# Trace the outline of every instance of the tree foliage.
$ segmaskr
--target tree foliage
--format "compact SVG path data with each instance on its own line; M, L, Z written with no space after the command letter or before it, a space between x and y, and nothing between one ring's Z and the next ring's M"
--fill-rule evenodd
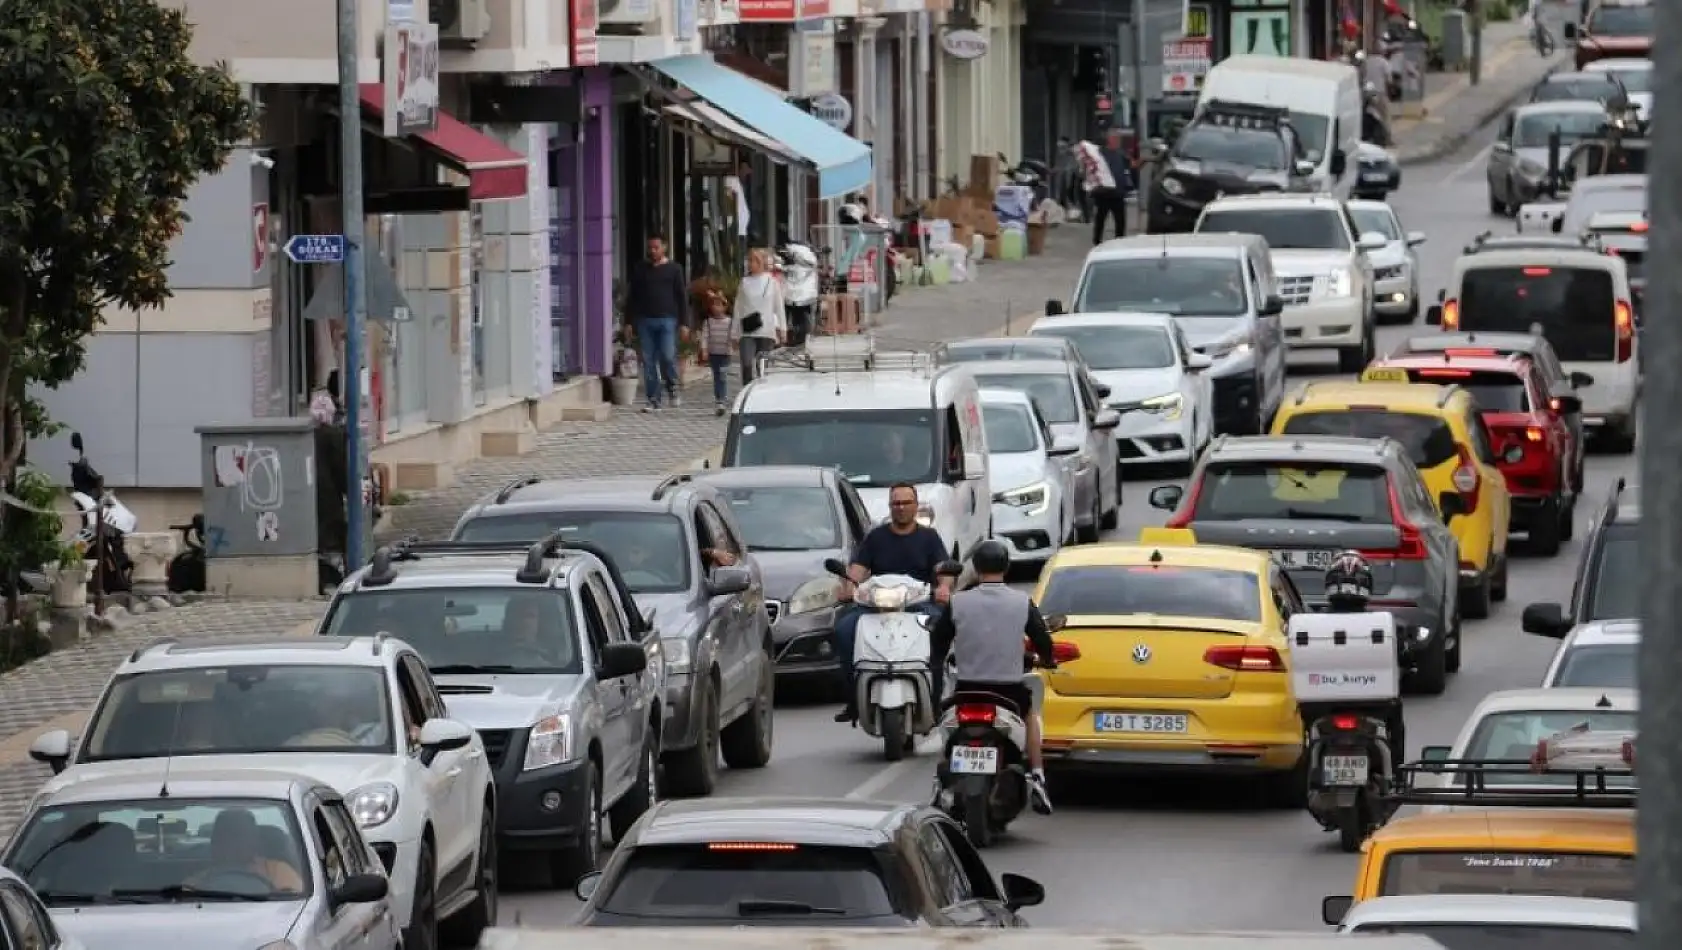
M29 435L42 432L48 420L27 392L32 383L53 387L70 379L82 367L86 341L110 303L137 310L162 306L170 294L166 278L169 247L186 222L181 203L198 176L220 170L234 146L252 132L252 106L224 67L199 65L188 56L192 29L181 10L163 8L154 0L5 0L0 3L0 479L10 475Z

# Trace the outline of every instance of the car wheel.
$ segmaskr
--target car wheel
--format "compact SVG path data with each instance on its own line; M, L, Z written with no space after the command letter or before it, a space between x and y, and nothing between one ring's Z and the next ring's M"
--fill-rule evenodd
M1612 454L1628 454L1634 451L1636 440L1636 427L1634 421L1626 421L1616 428L1608 428L1602 435L1600 440L1603 450Z
M770 653L763 655L756 697L750 709L722 730L721 747L724 763L733 769L755 769L765 767L771 759L773 742L774 672Z
M580 835L578 843L572 847L551 853L550 864L552 883L557 888L572 886L579 878L599 870L601 863L603 823L602 818L602 793L600 772L593 759L586 763L587 794L584 813L578 816Z
M1563 500L1558 496L1546 500L1535 513L1528 532L1528 547L1531 554L1543 557L1552 557L1559 553L1563 539L1563 526L1570 521Z
M1461 666L1463 638L1463 626L1459 617L1455 616L1452 622L1452 626L1445 625L1443 629L1452 631L1452 645L1447 647L1445 654L1445 672L1450 673L1457 673Z
M635 783L609 810L609 823L615 841L622 841L633 824L659 800L658 732L651 726L644 742Z
M423 839L418 857L409 926L404 929L402 939L405 950L439 950L436 893L436 863L432 843Z
M475 885L476 895L472 903L442 923L443 935L449 943L460 946L477 946L484 930L496 924L499 894L497 844L494 813L490 807L485 807L481 822Z
M1561 542L1568 542L1572 540L1574 535L1575 512L1578 496L1574 493L1565 506L1559 520Z
M1116 476L1115 503L1108 511L1103 513L1099 523L1102 530L1116 529L1119 523L1119 512L1122 502L1120 473L1118 468ZM1100 499L1100 508L1102 508L1101 479L1100 481L1099 495Z
M1278 808L1296 810L1306 808L1308 799L1308 757L1305 753L1292 768L1286 771L1273 773L1261 777L1264 796L1268 802Z
M1419 290L1416 285L1411 291L1411 299L1408 309L1405 314L1406 322L1411 324L1417 322L1421 312Z
M1490 586L1490 597L1492 602L1497 603L1506 602L1508 595L1508 584L1509 558L1505 551L1500 557L1497 573Z
M1431 645L1419 659L1417 668L1413 671L1409 678L1412 691L1424 695L1440 695L1446 690L1447 662L1446 638L1440 637Z
M1504 202L1496 197L1493 187L1491 185L1488 195L1488 205L1490 214L1505 215L1506 206Z
M701 701L698 705L699 712L700 734L694 747L670 753L664 763L667 789L671 794L682 797L698 797L710 795L716 786L719 755L719 733L717 699L714 687L709 677L703 681Z
M1089 522L1086 526L1076 525L1076 543L1095 543L1100 539L1102 528L1101 501L1095 497L1089 516Z
M1490 576L1487 574L1475 584L1467 587L1462 587L1460 591L1462 616L1471 619L1486 619L1490 616L1492 596L1492 581Z
M1364 341L1353 346L1338 348L1338 370L1343 373L1359 373L1367 364L1368 343Z

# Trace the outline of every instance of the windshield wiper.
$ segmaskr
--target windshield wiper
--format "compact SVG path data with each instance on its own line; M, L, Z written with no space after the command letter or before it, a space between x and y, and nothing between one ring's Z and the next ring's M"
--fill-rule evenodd
M88 905L112 902L117 902L121 900L113 895L45 890L37 890L36 895L44 903L50 905Z
M803 546L788 546L757 544L749 544L749 552L795 552L819 549Z
M816 915L837 916L846 914L845 909L828 907L816 907L806 903L795 901L760 899L744 899L736 903L737 916L771 915L785 914L792 915Z
M429 671L435 675L492 674L516 673L520 671L517 667L506 665L447 664L429 667Z
M1365 517L1355 514L1312 511L1304 509L1288 508L1284 512L1287 518L1294 520L1328 520L1351 523L1362 523Z
M166 900L195 899L224 900L251 902L266 902L270 899L268 895L255 895L251 893L218 889L201 888L186 884L177 884L155 889L117 889L112 891L112 897L120 899L125 898L158 898Z

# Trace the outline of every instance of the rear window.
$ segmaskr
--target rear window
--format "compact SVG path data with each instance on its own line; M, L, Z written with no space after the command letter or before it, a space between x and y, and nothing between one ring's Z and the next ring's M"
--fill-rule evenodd
M1470 761L1528 763L1541 740L1586 725L1589 730L1622 733L1636 732L1637 714L1632 710L1521 710L1491 713L1479 721L1461 757ZM1576 775L1562 772L1522 773L1514 772L1487 772L1480 779L1486 785L1515 785L1529 787L1548 785L1576 786ZM1634 780L1627 775L1605 776L1607 787L1629 787ZM1464 785L1468 776L1463 771L1454 778L1455 784Z
M1622 950L1637 947L1634 931L1546 924L1426 924L1408 923L1357 927L1350 932L1364 934L1409 934L1427 937L1447 950L1582 950Z
M1460 291L1460 328L1467 330L1529 332L1538 325L1561 359L1568 361L1610 361L1615 355L1613 276L1604 269L1561 267L1492 267L1470 269L1463 276Z
M634 848L617 876L604 882L605 893L597 906L606 913L644 918L705 919L740 922L763 919L816 917L827 925L838 920L893 916L894 910L876 852L861 848L752 845L690 845Z
M1320 519L1372 524L1392 524L1387 472L1376 466L1260 462L1209 466L1200 484L1193 521L1230 521L1246 519Z
M1394 412L1381 409L1350 408L1345 410L1299 413L1288 417L1282 434L1295 435L1323 435L1362 438L1392 438L1403 446L1416 466L1422 469L1434 468L1457 458L1458 450L1453 433L1446 421L1439 417L1418 413Z
M1635 899L1634 858L1628 855L1531 852L1418 851L1392 854L1385 862L1380 896L1446 894L1505 894L1585 897L1627 901Z
M1047 422L1054 424L1070 423L1079 421L1077 398L1071 378L1066 374L1024 374L989 373L976 375L978 384L985 388L995 388L1024 393L1034 399Z
M1635 618L1640 615L1639 582L1641 570L1637 524L1631 523L1615 523L1607 527L1600 535L1600 543L1587 594L1589 602L1586 619L1591 620Z
M1529 412L1531 407L1525 379L1514 373L1469 370L1446 367L1442 368L1408 369L1409 378L1416 382L1443 385L1458 385L1466 389L1473 395L1483 412Z
M1043 613L1081 616L1151 614L1245 622L1261 621L1260 585L1257 576L1247 572L1215 568L1137 565L1133 566L1089 566L1054 569L1038 607Z
M1555 687L1619 688L1637 688L1637 655L1640 647L1634 643L1574 647L1566 653L1554 681L1548 685Z

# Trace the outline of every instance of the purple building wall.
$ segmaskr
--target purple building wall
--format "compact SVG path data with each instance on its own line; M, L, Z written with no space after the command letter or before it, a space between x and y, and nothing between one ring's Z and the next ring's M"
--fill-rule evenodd
M552 140L556 175L550 184L555 191L551 236L552 317L556 340L565 352L556 352L554 365L568 375L612 375L614 318L612 294L614 241L611 67L593 67L554 77L557 86L581 82L583 113L580 135L565 126L562 135Z

